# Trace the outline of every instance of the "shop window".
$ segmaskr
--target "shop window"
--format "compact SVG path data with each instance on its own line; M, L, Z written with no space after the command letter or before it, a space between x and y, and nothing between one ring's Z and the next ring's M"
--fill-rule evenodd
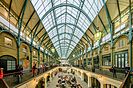
M94 60L94 66L95 68L99 68L99 56L97 56L93 58Z
M13 70L17 69L15 67L15 61L11 60L7 60L7 71Z
M13 43L12 39L8 38L9 37L4 37L4 45L8 47L12 47Z
M119 48L121 48L125 46L125 39L124 41L123 39L119 41Z
M111 66L111 56L110 55L107 55L102 57L103 58L102 63L103 66Z
M88 65L92 65L92 61L90 57L88 60Z
M25 45L23 48L23 53L27 53L27 47Z
M4 72L6 73L15 71L16 69L16 59L14 57L10 56L3 56L1 57L0 58L0 67L4 68Z
M119 68L123 68L128 67L128 63L129 65L128 60L128 52L126 51L122 51L124 52L119 52L115 53L115 66Z
M33 51L33 55L35 56L36 55L36 51Z
M29 56L28 55L28 51L26 46L25 45L22 49L22 53L23 52L25 57Z

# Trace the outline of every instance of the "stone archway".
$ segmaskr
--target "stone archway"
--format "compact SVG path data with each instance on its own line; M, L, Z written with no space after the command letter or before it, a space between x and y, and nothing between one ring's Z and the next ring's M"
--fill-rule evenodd
M104 88L118 88L116 86L109 84L104 84Z
M92 88L100 88L101 85L99 81L97 81L99 80L93 77L91 77L91 82Z
M30 57L30 51L29 46L25 43L22 42L20 46L20 62L22 63L20 63L23 67L24 70L29 70L30 68L30 59L29 61Z
M83 79L88 85L88 77L86 73L83 73L83 78L85 79Z
M16 69L17 65L16 67L17 62L16 58L12 56L8 55L4 55L0 57L0 67L3 68L4 73L8 73L16 71Z

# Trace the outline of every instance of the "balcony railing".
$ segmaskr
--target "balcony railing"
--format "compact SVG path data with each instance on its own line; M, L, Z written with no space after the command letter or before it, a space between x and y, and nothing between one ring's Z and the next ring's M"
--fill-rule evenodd
M131 88L133 87L129 87L131 86L130 83L131 85L131 80L130 79L131 75L129 71L122 83L120 87L121 88Z
M31 79L32 78L36 77L39 75L43 74L43 73L48 71L58 66L49 66L51 67L46 67L44 71L43 71L42 67L41 70L40 68L38 73L38 68L37 70L36 68L37 72L36 70L36 75L33 77L32 71L31 70L23 71L23 74L21 78L20 76L20 72L16 72L5 74L4 75L3 81L4 79L5 81L10 88L11 86L11 88L17 85L22 83L22 84L27 81Z
M3 88L9 88L9 87L6 82L2 79L0 79L0 87Z
M125 73L121 73L117 71L116 72L116 77L113 77L113 73L111 71L107 70L103 70L99 68L95 68L91 69L93 68L89 68L82 66L73 66L84 70L85 70L96 73L96 74L100 74L107 77L120 81L123 81L125 77Z

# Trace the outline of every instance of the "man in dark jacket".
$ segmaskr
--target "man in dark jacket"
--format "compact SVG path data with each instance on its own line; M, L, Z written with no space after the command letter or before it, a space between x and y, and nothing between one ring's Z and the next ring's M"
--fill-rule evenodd
M116 71L116 69L114 65L112 68L113 76L113 78L117 78Z

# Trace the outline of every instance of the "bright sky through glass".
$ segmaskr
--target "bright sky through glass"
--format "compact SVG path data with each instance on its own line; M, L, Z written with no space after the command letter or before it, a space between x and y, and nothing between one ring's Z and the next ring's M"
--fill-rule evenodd
M83 35L86 31L89 26L96 16L98 12L99 12L103 5L102 0L31 0L32 3L37 13L42 21L43 24L51 39L60 57L67 58L70 54ZM86 16L87 15L89 16Z

